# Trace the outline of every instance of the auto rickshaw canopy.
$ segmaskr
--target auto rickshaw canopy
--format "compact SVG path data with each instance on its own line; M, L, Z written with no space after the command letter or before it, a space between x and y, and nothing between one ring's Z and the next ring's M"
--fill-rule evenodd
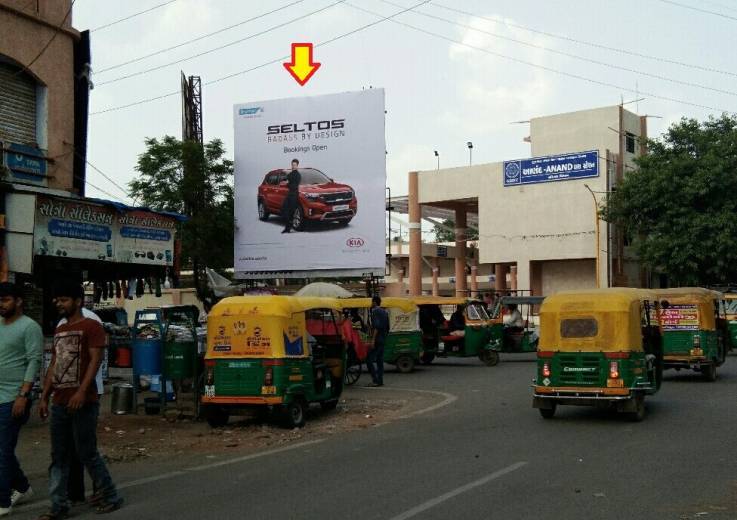
M661 305L661 313L664 315L669 312L669 309L674 310L685 307L694 307L698 312L698 330L716 330L716 315L718 302L724 299L724 295L720 292L699 287L678 287L680 288L654 289L657 298Z
M307 333L306 311L324 309L339 311L344 308L337 298L281 296L265 295L261 296L244 296L225 298L215 305L208 316L208 342L206 358L259 358L308 357L310 353L310 338ZM335 332L335 326L327 329Z
M538 350L543 351L578 352L601 352L642 351L643 302L647 300L651 301L655 299L655 294L648 290L621 288L610 288L594 290L561 292L547 297L541 305L540 314L540 338Z
M397 297L381 297L381 307L388 308L395 308L407 313L417 311L417 305L407 298ZM355 308L370 308L372 305L372 298L365 297L363 298L344 298L338 299L342 309Z

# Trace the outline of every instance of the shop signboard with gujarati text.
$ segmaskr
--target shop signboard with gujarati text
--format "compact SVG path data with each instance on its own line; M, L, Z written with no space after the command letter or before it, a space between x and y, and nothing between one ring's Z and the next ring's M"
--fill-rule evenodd
M106 261L114 261L114 251L113 234L115 223L115 209L100 205L38 196L36 210L36 218L34 234L34 255L51 256Z
M504 186L515 186L595 177L599 177L599 167L598 150L584 152L538 157L512 161L504 161L503 166L503 180Z
M128 211L117 214L116 241L116 257L118 262L155 265L173 265L174 241L176 223L174 218L145 211Z

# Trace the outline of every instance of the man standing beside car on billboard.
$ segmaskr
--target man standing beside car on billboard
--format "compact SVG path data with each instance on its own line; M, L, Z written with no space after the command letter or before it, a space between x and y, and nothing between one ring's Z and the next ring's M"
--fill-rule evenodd
M299 186L301 182L301 175L298 170L299 164L299 160L295 158L291 162L291 170L286 178L288 193L282 210L285 220L285 227L282 233L290 233L292 227L293 215L299 203L298 199L299 195Z

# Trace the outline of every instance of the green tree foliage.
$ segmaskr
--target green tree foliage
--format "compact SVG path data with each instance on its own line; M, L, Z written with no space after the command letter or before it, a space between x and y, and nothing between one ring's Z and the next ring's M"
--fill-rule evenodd
M436 237L436 242L455 242L455 234L454 230L455 226L455 222L449 218L439 223L434 224L433 231ZM468 226L467 231L467 240L478 240L478 229L472 226Z
M702 122L685 118L670 127L662 138L648 142L648 155L637 159L637 169L627 173L602 210L602 218L621 227L630 237L643 264L654 271L668 275L673 285L711 285L737 281L737 118L725 115Z
M136 168L140 176L129 183L130 193L140 204L157 210L178 212L192 217L180 227L183 262L189 265L196 260L214 269L233 267L233 227L234 223L232 178L234 162L224 157L226 152L221 141L216 139L202 146L195 142L183 142L171 136L165 136L161 139L149 138L145 139L146 150L139 156Z

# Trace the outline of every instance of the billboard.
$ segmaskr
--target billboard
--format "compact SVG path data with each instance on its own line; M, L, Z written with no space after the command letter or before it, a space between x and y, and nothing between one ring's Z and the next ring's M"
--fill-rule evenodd
M235 155L235 270L237 278L256 278L279 272L279 277L300 277L322 273L340 276L359 276L367 271L383 275L385 263L385 108L383 88L364 91L238 104L234 108Z
M504 162L503 167L504 174L503 179L504 186L513 186L569 180L599 176L599 169L598 150L583 152L531 158Z

